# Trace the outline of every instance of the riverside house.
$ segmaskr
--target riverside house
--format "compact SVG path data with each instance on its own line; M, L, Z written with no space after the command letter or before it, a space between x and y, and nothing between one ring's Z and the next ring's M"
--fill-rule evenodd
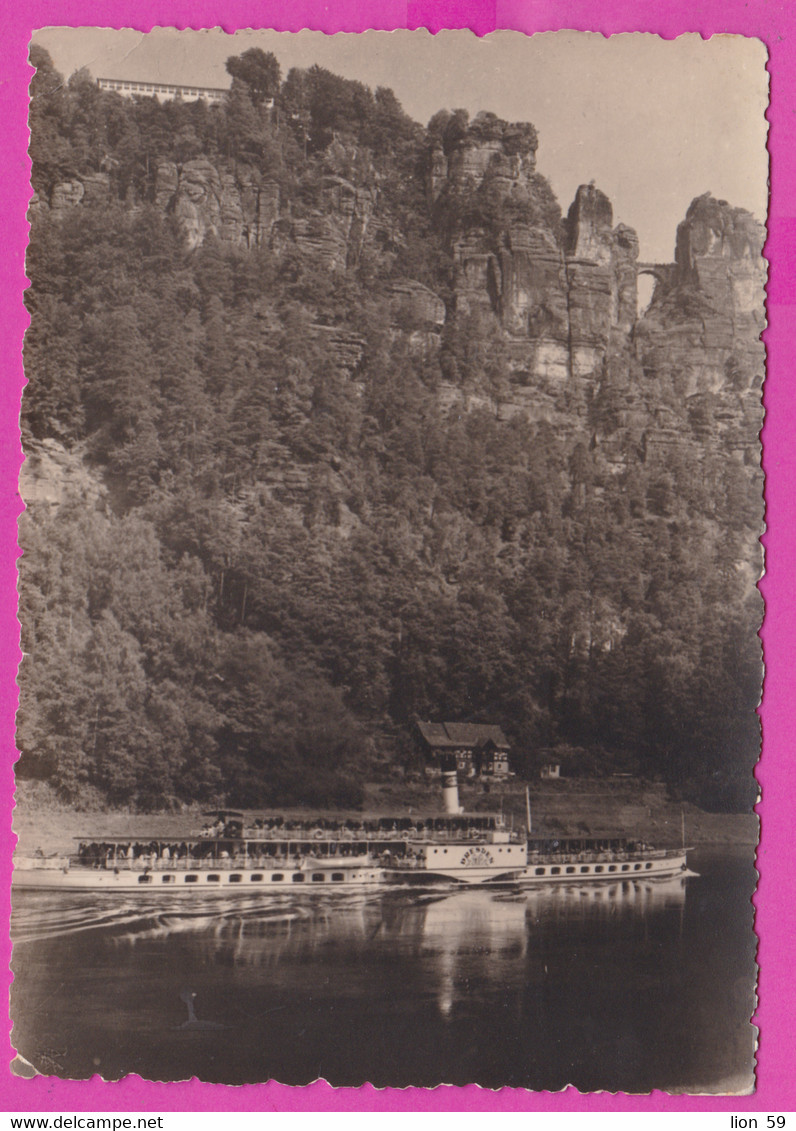
M506 777L509 773L510 746L501 728L493 724L445 722L416 722L415 739L419 750L425 758L428 769L432 771L455 768L462 777Z

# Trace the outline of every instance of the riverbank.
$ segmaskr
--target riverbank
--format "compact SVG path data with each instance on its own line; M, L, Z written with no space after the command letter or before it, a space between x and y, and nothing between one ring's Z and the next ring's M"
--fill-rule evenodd
M686 843L690 846L729 845L756 845L758 838L758 818L753 814L708 813L688 802L680 803L669 798L664 784L641 782L630 779L562 779L530 783L531 821L532 834L538 836L606 837L619 835L665 847L676 847L682 843L684 818ZM526 823L525 783L512 780L503 785L492 785L487 793L482 785L460 784L460 801L467 811L501 811L508 822L516 827ZM428 793L428 786L413 786L416 798L411 797L408 786L366 786L367 807L380 811L405 811L416 802L415 812L425 812L424 798Z
M625 836L668 848L681 844L684 816L686 841L689 846L755 845L759 835L756 815L707 813L688 803L681 804L668 798L662 784L620 780L591 780L563 779L531 784L532 834L539 836ZM68 852L77 838L134 837L145 839L196 836L207 820L200 805L185 806L178 812L134 814L126 810L89 807L81 810L61 804L45 786L21 782L12 824L21 854ZM403 813L428 814L440 811L439 790L424 783L382 783L366 785L366 812L371 813ZM500 786L461 785L459 798L467 811L502 811L508 823L518 827L525 824L525 785L515 780ZM328 810L328 817L362 817L361 813ZM285 816L307 817L307 809L283 809Z
M532 832L537 835L582 836L602 837L620 834L634 840L642 840L660 847L676 847L682 844L684 827L686 843L690 846L756 845L759 837L759 822L755 814L732 814L707 812L688 802L683 803L669 798L664 784L639 782L623 779L589 780L561 779L537 783L531 787L531 812ZM502 798L504 811L514 823L525 824L525 783L513 783ZM480 804L465 797L465 804Z

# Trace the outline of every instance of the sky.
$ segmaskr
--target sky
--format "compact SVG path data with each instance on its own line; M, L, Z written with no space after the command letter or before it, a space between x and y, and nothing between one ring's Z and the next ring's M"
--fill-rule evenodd
M224 60L255 46L276 54L285 75L291 67L316 64L371 86L391 86L407 113L424 125L438 109L490 110L508 121L531 121L539 132L538 170L548 177L565 212L579 185L593 180L612 200L615 220L636 228L642 261L672 261L676 228L693 198L707 192L766 219L768 170L765 111L768 95L765 46L758 40L728 35L703 40L697 33L666 41L652 34L631 33L606 38L599 33L551 32L530 36L504 30L479 39L469 31L406 31L327 35L321 32L240 31L230 35L218 29L196 31L161 28L150 32L93 28L47 28L36 32L32 41L46 48L65 77L84 66L94 77L229 86Z

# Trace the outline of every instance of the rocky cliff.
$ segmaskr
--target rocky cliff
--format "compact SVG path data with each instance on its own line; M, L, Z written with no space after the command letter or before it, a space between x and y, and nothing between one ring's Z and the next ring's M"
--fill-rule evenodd
M504 420L520 413L535 421L546 420L571 441L586 434L614 471L625 466L628 450L661 459L674 447L720 443L755 464L764 353L759 339L764 323L763 227L749 214L707 194L695 199L677 232L672 264L640 263L637 233L614 220L611 202L594 184L580 186L565 218L536 166L536 132L528 123L511 124L484 113L469 122L459 113L427 148L424 172L432 226L452 265L447 299L415 278L401 277L390 286L393 325L427 354L439 356L445 329L468 322L501 339L507 378L499 387L487 380L464 383L443 362L440 398L451 409L487 407ZM273 179L243 166L230 171L203 159L157 162L150 193L156 207L179 218L192 248L211 236L240 247L267 247L280 257L295 247L331 273L355 269L364 254L387 259L386 245L400 245L402 237L368 156L334 138L323 156L316 196L310 207L284 193ZM101 207L114 192L113 169L55 184L47 200L34 198L33 209L59 215L75 207ZM338 364L353 373L363 344L343 327L318 327ZM638 317L637 280L641 271L656 277L654 296L647 310Z
M765 324L764 306L765 266L762 256L764 229L750 214L706 194L695 199L678 228L674 264L658 277L651 304L633 331L634 350L644 376L642 388L652 382L658 401L664 393L684 407L693 434L709 443L721 442L751 463L758 463L756 436L762 423L761 392L766 357L760 337ZM648 441L652 448L673 440L649 434Z
M762 230L750 215L710 196L697 197L672 240L672 262L649 263L599 187L583 184L564 214L537 166L533 126L442 111L422 130L392 96L313 68L287 76L272 111L244 88L216 107L121 98L82 80L67 84L41 58L31 106L32 210L23 416L26 452L23 578L22 766L72 797L94 787L106 796L146 804L199 796L218 804L346 804L370 757L387 766L401 758L401 736L414 718L492 719L506 728L525 772L543 757L594 771L660 776L682 794L731 808L750 804L759 693L759 431L763 309ZM639 316L636 283L642 272L655 277L654 298Z
M483 389L498 414L506 418L518 412L549 421L570 434L586 425L586 406L610 395L613 413L591 419L592 444L602 444L613 471L625 465L624 451L637 447L655 458L673 446L722 442L756 464L764 352L759 337L764 325L764 229L751 215L707 194L694 200L677 232L673 264L640 265L638 239L632 228L614 222L611 202L594 184L580 187L564 221L557 224L535 168L535 145L516 153L516 128L489 118L490 134L485 140L483 119L477 119L446 154L439 146L430 157L428 174L432 199L445 221L448 247L455 265L453 318L477 310L493 316L507 336L512 383L500 398ZM657 286L649 309L639 319L637 281L641 270L654 274ZM449 403L468 403L467 395L446 387ZM683 407L690 430L680 427Z

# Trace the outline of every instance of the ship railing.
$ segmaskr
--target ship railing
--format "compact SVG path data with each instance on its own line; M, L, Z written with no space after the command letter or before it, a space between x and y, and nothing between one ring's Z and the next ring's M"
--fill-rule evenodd
M244 855L214 858L210 856L200 858L184 857L156 858L141 856L133 859L117 858L89 859L79 855L71 855L64 860L69 868L123 872L161 872L260 871L298 870L316 868L326 865L340 867L364 862L363 857L319 857L308 855L285 857L273 856L259 857L248 854ZM378 864L378 857L373 854L368 854L367 859L368 864Z
M679 849L654 849L643 847L633 850L600 851L586 850L580 852L528 851L528 863L546 862L553 860L557 863L598 863L631 862L637 860L641 857L645 859L664 859L678 855L683 851Z
M300 829L283 828L266 830L256 829L244 829L241 840L249 843L289 842L345 843L349 842L376 843L405 841L452 842L486 840L497 830L482 828L449 829L418 828L373 830L355 829L326 830L318 828ZM515 844L524 838L521 832L509 832L510 841ZM220 837L207 839L229 839Z
M393 870L417 870L426 868L426 858L423 856L390 856L390 859L380 859L380 865Z
M411 844L468 844L479 843L484 844L497 842L494 836L495 830L477 829L467 830L429 830L410 832L389 839L403 840ZM502 830L496 831L507 834L501 837L499 843L514 844L524 843L524 834Z

